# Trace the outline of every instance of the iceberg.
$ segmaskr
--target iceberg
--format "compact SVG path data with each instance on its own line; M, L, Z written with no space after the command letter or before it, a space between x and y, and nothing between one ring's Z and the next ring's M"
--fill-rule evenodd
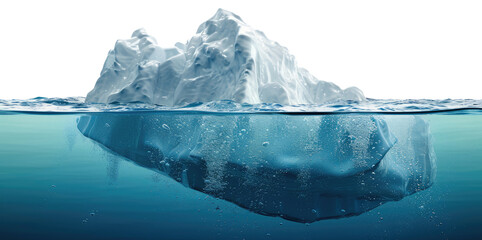
M208 102L218 100L231 100L242 103L270 103L291 104L322 103L339 99L361 101L365 100L363 93L356 87L342 89L332 83L318 80L306 70L298 67L294 57L290 55L287 49L268 39L263 32L254 29L242 21L240 17L220 8L212 18L200 25L195 36L185 44L178 43L174 48L161 48L153 37L147 34L144 29L135 30L131 39L118 40L114 48L109 53L95 87L86 97L86 101L92 103L129 103L138 102L170 106L181 106L195 102Z
M77 126L81 133L113 152L139 165L166 175L190 188L231 202L256 213L279 217L298 222L312 222L323 219L346 217L362 214L389 201L396 201L433 185L436 168L428 123L419 117L405 115L335 114L314 115L267 113L241 113L154 111L155 112L91 113L79 118ZM178 44L173 48L162 48L142 29L135 31L131 39L118 41L109 54L94 89L87 96L85 101L93 103L144 103L176 107L197 102L217 102L226 100L240 103L317 104L342 100L365 101L363 93L357 88L341 89L333 83L320 81L298 66L286 48L266 38L264 34L246 25L239 16L224 10L219 10L214 16L200 26L196 34L186 45Z

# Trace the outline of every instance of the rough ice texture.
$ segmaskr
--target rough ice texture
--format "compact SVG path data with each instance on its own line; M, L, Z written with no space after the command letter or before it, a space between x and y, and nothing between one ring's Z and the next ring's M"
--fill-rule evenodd
M322 219L345 217L361 214L388 201L399 200L406 196L427 188L432 185L435 175L435 161L428 124L422 118L405 115L379 117L367 115L323 115L313 116L246 114L236 115L182 114L161 112L148 114L90 114L79 119L78 128L83 134L116 153L129 159L140 165L166 174L187 187L227 200L254 212L301 222L311 222Z
M362 101L366 98L358 88L352 87L344 90L332 83L318 80L306 70L298 67L296 61L286 48L267 38L263 32L253 29L242 21L240 17L230 12L220 9L212 18L200 25L195 36L185 45L179 43L173 48L162 48L158 46L156 40L142 29L135 31L130 39L117 41L114 49L110 51L95 87L86 97L86 102L97 103L126 103L139 102L171 106L180 106L195 102L207 102L217 100L232 100L243 103L274 103L289 104L322 103L339 99Z

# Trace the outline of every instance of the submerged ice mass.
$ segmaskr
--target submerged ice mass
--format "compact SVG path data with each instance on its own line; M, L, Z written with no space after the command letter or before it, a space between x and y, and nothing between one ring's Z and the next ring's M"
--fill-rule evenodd
M87 115L79 119L78 128L86 136L98 142L114 152L131 160L140 165L165 174L188 187L234 203L255 212L301 222L311 222L322 219L344 217L361 214L388 201L399 200L406 196L429 187L433 182L435 174L435 160L427 123L418 117L400 115L386 118L367 115L322 115L312 116L269 114L231 114L227 115L193 114L179 114L167 112L146 114L102 113Z
M82 133L110 150L143 166L165 174L188 187L229 201L257 213L303 222L358 215L389 201L397 200L431 186L435 176L435 160L428 123L418 117L400 115L396 116L361 114L298 115L280 114L234 113L156 111L148 113L92 113L79 118L78 128ZM303 69L298 68L294 59L285 48L266 38L264 34L249 27L236 15L220 9L213 17L201 25L196 34L186 45L178 44L173 48L162 48L143 30L136 30L131 39L118 41L114 49L110 51L96 86L85 98L88 103L131 103L136 102L172 106L183 106L191 103L227 100L243 103L277 103L284 104L321 103L340 100L365 101L362 92L356 88L341 89L334 84L318 80Z
M100 76L94 88L86 97L86 102L99 103L126 103L139 102L171 106L180 106L195 102L207 102L215 100L232 100L242 103L270 103L291 104L322 103L339 99L362 101L366 99L363 94L356 86L344 90L332 83L318 80L307 71L298 67L294 58L287 49L268 39L263 32L254 29L242 21L240 17L230 12L220 9L212 18L200 25L195 35L185 44L178 43L174 48L161 48L154 38L141 29L135 31L130 39L118 40L113 50L109 52Z

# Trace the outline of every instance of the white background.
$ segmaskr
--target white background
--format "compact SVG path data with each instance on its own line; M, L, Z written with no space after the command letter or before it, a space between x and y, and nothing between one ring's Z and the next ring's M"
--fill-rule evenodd
M135 29L143 27L156 38L161 46L170 48L176 41L185 42L195 33L198 26L213 15L219 7L240 15L245 22L258 29L264 31L269 38L288 48L297 59L299 64L320 79L333 82L343 87L356 86L363 90L368 98L482 98L482 1L426 1L422 0L388 1L264 1L260 0L216 1L158 1L59 1L44 0L40 1L1 1L0 9L0 99L18 98L84 96L92 89L98 77L108 51L118 38L128 38Z

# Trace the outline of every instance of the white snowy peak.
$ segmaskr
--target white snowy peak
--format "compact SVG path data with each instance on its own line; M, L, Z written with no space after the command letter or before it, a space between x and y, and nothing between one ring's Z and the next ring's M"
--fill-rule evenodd
M138 102L171 106L180 106L195 102L207 102L219 100L232 100L243 103L318 104L336 100L349 100L362 101L366 99L359 89L354 87L343 90L334 84L317 79L304 69L298 67L296 61L286 48L267 38L263 32L256 30L244 23L240 17L228 11L219 9L212 18L200 25L196 34L184 45L179 43L173 48L162 48L158 46L156 40L142 29L136 30L130 39L117 41L114 49L110 51L100 76L94 88L87 96L86 101L98 103L125 103Z

